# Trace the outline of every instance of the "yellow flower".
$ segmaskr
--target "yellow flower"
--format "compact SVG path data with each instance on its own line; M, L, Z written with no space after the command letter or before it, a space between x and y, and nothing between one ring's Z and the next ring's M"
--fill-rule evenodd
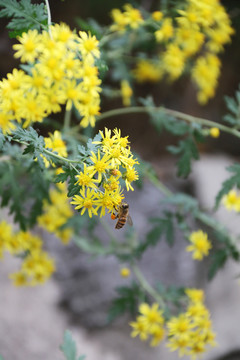
M192 302L197 303L195 302L200 302L200 303L204 301L204 294L203 290L198 289L194 289L191 288L187 289L185 291L186 294Z
M122 12L118 9L113 9L111 12L111 16L113 20L114 24L112 25L111 25L110 29L111 31L115 31L124 32L126 27L128 23L128 19L125 13Z
M165 322L164 321L162 314L163 313L162 310L159 310L159 305L156 303L152 304L152 306L150 306L146 303L142 303L139 307L139 311L141 315L141 319L147 323L149 331L151 331L154 325L159 324L157 325L161 325Z
M10 240L11 242L12 235L13 237L12 231L12 227L6 221L2 221L0 224L0 257L1 259L4 249L5 251L6 245Z
M148 336L148 325L144 320L142 317L137 317L136 321L134 322L130 322L130 324L133 329L133 330L131 333L131 337L135 337L139 335L140 339L144 341L145 340L147 340Z
M170 18L165 18L162 23L162 25L160 29L155 32L155 35L157 42L161 42L169 39L173 36L174 30L172 23L172 19Z
M160 21L162 19L163 15L164 14L160 11L154 11L152 14L152 18L156 21Z
M35 30L30 30L26 33L25 31L20 37L17 38L20 43L21 44L15 44L14 43L13 48L17 52L13 55L17 58L21 58L22 63L23 62L30 62L32 63L38 56L42 48L41 41L41 37L38 33L37 30L33 29Z
M169 335L181 336L186 334L194 327L189 318L186 314L181 314L177 317L174 317L170 319L167 323L167 327L168 329Z
M139 10L135 8L131 7L133 6L129 4L125 4L124 6L126 19L129 26L134 29L138 28L143 22L143 19L141 14Z
M12 130L14 130L16 126L15 125L11 120L12 120L12 117L7 114L3 112L2 113L0 108L0 128L2 131L3 135L10 134L11 134Z
M203 230L199 230L195 232L192 232L190 236L189 235L189 240L192 244L187 247L186 250L186 251L193 252L193 256L192 254L193 259L198 260L202 260L204 256L207 256L211 247L212 247L210 242L209 242L207 234L202 231Z
M132 191L134 190L131 184L131 182L138 180L139 177L138 176L137 172L134 168L128 167L122 177L123 177L124 181L125 180L127 191L132 190Z
M81 31L79 33L78 43L79 41L79 45L78 47L83 56L85 57L85 56L91 59L95 57L95 58L99 58L100 56L100 52L98 47L99 43L95 36L93 35L92 37L90 33L86 34L88 33Z
M122 80L121 83L121 92L123 104L125 106L130 106L131 104L131 97L133 94L132 88L130 86L128 81L126 80Z
M185 334L180 336L173 336L168 339L167 347L171 350L169 351L174 351L178 350L179 352L179 356L182 357L183 355L187 355L189 352L188 347L191 340L190 334L188 333Z
M164 330L163 326L159 326L158 324L154 324L151 328L150 333L152 337L152 339L150 343L150 346L154 347L159 345L159 343L163 340L164 336Z
M149 60L142 59L137 62L136 67L136 68L132 71L135 78L139 83L148 82L157 82L162 78L163 74L163 69L160 67L158 62L154 62Z
M198 100L201 104L205 104L208 100L210 98L214 96L217 83L220 72L220 67L221 63L217 56L210 54L205 55L207 56L202 56L198 58L192 71L192 77L194 81L199 89L198 96Z
M99 149L96 157L96 154L93 152L91 152L92 156L90 158L93 164L88 167L89 173L91 176L95 174L96 173L98 173L98 182L101 182L102 178L102 176L106 171L110 164L110 157L108 154L104 154L101 158L101 154Z
M77 210L82 208L81 215L83 215L87 209L88 213L88 214L91 219L92 215L96 215L97 216L96 204L97 194L94 190L88 188L86 192L82 189L81 191L80 189L80 195L76 195L74 196L72 201L71 204L76 205L75 208Z
M123 278L126 278L130 276L130 272L131 273L129 268L124 267L124 268L121 269L120 273Z
M89 174L89 170L86 164L84 162L84 170L82 173L81 171L79 175L76 175L77 180L78 179L77 183L84 189L86 188L84 187L91 187L96 188L96 184L94 183L99 182L91 176Z
M9 278L13 280L13 284L18 287L19 286L24 286L28 285L28 279L27 274L22 271L18 271L20 272L13 273L9 275Z
M183 51L176 45L174 44L170 44L167 48L166 52L164 54L162 59L163 61L163 67L165 71L169 74L171 80L173 80L179 77L182 73L184 69L185 61L185 55Z
M212 128L210 128L210 136L215 137L213 138L218 138L220 134L220 130L218 128L214 127Z

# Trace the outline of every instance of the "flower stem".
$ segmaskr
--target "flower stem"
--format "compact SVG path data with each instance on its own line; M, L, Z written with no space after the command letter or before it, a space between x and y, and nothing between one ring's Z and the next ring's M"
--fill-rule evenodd
M69 129L70 128L71 114L71 110L72 109L68 110L65 111L64 120L63 130L65 131Z
M149 283L145 278L139 268L136 264L132 264L132 269L136 277L143 289L155 299L159 304L162 309L166 308L165 307L165 305L164 301L160 295Z
M155 111L161 111L167 115L173 116L177 118L185 121L191 123L197 123L203 126L209 127L210 128L215 127L222 131L229 133L239 138L240 138L240 131L237 130L216 122L202 118L190 115L174 110L162 107L163 106L157 107L150 107L134 106L136 107L131 107L115 109L107 111L101 114L98 118L100 120L115 116L127 114L138 113L147 113Z
M48 0L45 0L46 5L47 9L48 19L48 30L50 38L52 39L51 24L51 13L49 4Z
M76 163L82 163L82 161L78 160L74 160L63 157L59 155L44 148L43 147L42 152L54 157L62 161L62 162L66 162L71 164ZM12 140L21 144L28 146L29 144L27 142L18 140L19 139L13 139L12 137ZM72 166L78 173L78 170L72 165Z

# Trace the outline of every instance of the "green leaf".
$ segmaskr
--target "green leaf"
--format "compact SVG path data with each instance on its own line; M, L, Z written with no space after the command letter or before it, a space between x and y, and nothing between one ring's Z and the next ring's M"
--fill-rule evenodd
M0 360L4 360L5 359L1 356L3 355L0 355Z
M63 344L60 347L61 351L64 353L66 360L76 360L77 354L76 344L74 340L70 331L68 330L66 330L64 334Z
M172 116L166 116L165 114L165 117L164 126L167 131L174 135L180 136L185 134L188 133L189 129L189 125L185 122L175 118Z
M154 224L153 228L147 233L146 238L143 242L142 241L134 251L134 255L139 258L141 257L148 247L156 246L161 240L164 235L169 246L172 246L174 242L174 231L173 216L170 212L165 212L165 217L161 218L152 218L151 217L150 222Z
M188 176L191 171L191 163L192 159L198 160L199 159L199 155L197 147L192 137L189 137L179 142L178 150L177 149L177 148L170 147L170 151L174 151L176 154L177 152L182 155L181 156L177 163L177 169L178 167L177 174L179 176L185 178Z
M7 26L9 29L13 30L11 33L12 36L17 35L21 35L21 33L26 31L29 29L36 29L40 30L44 25L47 25L47 12L46 14L44 3L38 4L32 4L30 0L23 0L19 1L15 0L0 0L0 8L2 8L0 12L0 17L6 17L11 19Z
M108 313L108 321L110 322L112 321L119 316L127 312L134 316L136 314L139 302L143 302L145 300L145 296L144 293L139 285L134 282L128 287L127 286L115 288L117 293L118 293L118 298L114 299Z
M186 213L190 213L194 215L199 209L198 203L197 200L189 195L187 195L183 193L176 193L162 200L162 203L173 204Z
M216 275L217 271L225 265L226 261L228 256L227 255L226 249L218 249L213 253L211 258L211 262L208 273L208 279L211 280L212 280L215 275Z
M5 137L2 132L0 128L0 150L2 150L5 140L6 140Z
M235 96L235 98L234 98L227 96L224 97L225 102L228 110L229 110L230 114L225 115L223 118L224 121L232 125L232 126L236 126L239 127L240 125L240 91L236 91Z
M231 166L226 169L231 173L233 173L233 175L222 183L222 186L216 197L215 202L215 209L219 206L220 202L224 195L228 194L234 187L240 188L240 166L239 164L235 164Z

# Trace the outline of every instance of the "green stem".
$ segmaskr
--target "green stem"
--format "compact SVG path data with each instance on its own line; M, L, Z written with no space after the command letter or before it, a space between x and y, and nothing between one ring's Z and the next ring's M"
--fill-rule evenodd
M159 304L162 309L166 308L165 307L165 305L164 301L160 295L149 283L145 278L139 268L136 264L132 264L132 269L135 275L143 289L155 299Z
M64 120L63 131L65 131L69 129L70 128L71 114L71 109L69 110L66 109L65 111Z
M51 24L51 13L49 4L48 0L45 0L46 5L47 9L48 19L48 30L50 38L52 39Z
M44 154L45 153L58 159L62 161L62 162L66 162L71 164L76 163L82 163L82 161L78 160L72 160L61 156L48 150L43 148L42 150ZM19 139L11 139L14 141L27 146L30 145L27 142L18 140ZM78 170L72 165L72 166L78 173Z
M197 123L204 126L211 128L214 127L218 128L218 129L231 134L239 138L240 138L240 131L218 123L217 122L198 117L197 117L190 115L174 110L162 107L163 106L157 107L148 107L134 106L136 107L131 107L115 109L107 111L102 114L98 117L98 120L102 120L110 117L128 114L137 113L147 113L155 111L161 111L168 115L172 116L190 123Z

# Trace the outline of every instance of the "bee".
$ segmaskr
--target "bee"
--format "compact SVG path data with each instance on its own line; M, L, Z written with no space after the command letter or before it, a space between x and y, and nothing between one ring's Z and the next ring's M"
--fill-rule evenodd
M133 224L130 214L129 216L129 206L127 203L123 202L119 205L118 212L115 218L118 218L118 220L116 224L115 229L121 229L126 223L127 222L131 227Z

